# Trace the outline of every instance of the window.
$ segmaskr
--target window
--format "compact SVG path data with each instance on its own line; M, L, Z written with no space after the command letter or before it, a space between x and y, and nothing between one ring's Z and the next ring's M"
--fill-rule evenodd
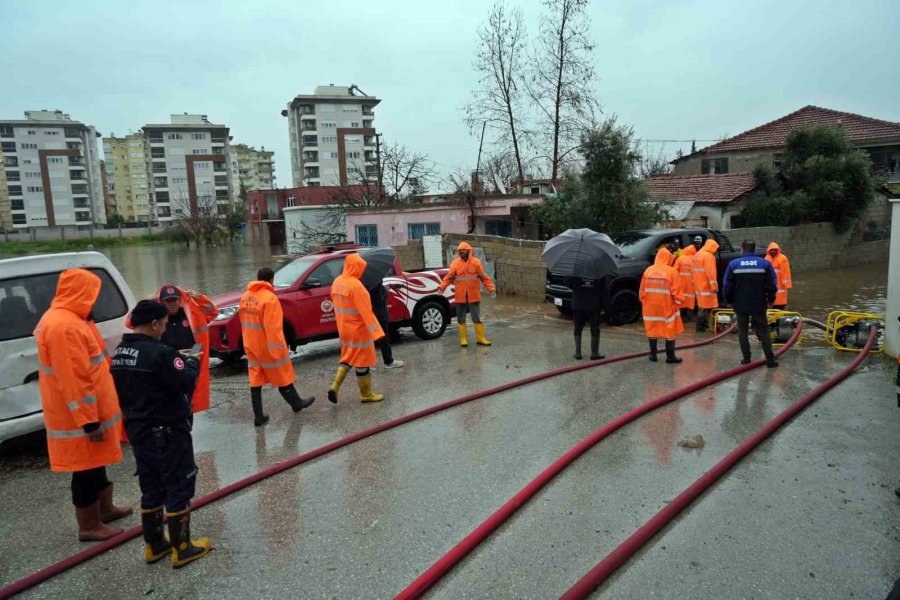
M156 187L162 187L164 188L168 186L168 182L166 177L155 177L153 181L153 185Z
M23 158L22 163L25 164L39 164L39 161L36 159Z
M337 137L335 136L325 136L321 138L322 143L337 143Z
M21 146L22 149L37 149L38 145L35 143L22 143Z
M344 140L346 144L357 144L362 142L361 138L358 136L345 136Z
M358 121L345 121L345 127L355 128L359 128L360 126L360 122Z
M491 235L505 237L512 237L512 220L490 220L485 222L485 231L487 235Z
M336 122L334 121L322 121L320 125L324 128L336 128Z
M12 214L13 225L23 225L27 224L27 218L25 214Z
M345 113L354 113L358 112L358 109L354 107L343 107L342 111Z
M41 186L29 186L25 189L29 192L43 192L43 187Z
M290 195L286 197L286 207L293 207L295 206L296 198L294 195Z
M287 288L293 285L316 263L317 259L313 258L301 258L292 261L286 264L275 272L273 284L274 288Z
M128 155L132 158L143 158L144 154L141 152L132 152Z
M11 200L11 210L24 210L24 200L20 199L15 199Z
M198 169L204 169L208 170L210 167L210 163L208 162L198 162L193 165Z
M10 153L16 153L16 142L0 142L0 148L3 152Z
M327 153L323 153L327 159L337 159L338 157L338 153L336 152L325 152Z
M34 130L28 130L27 133L29 135L36 135L36 131Z
M14 133L13 132L13 128L9 126L0 126L0 137L13 137Z
M8 156L4 157L4 163L6 167L14 167L18 166L18 159L15 157Z
M66 145L67 149L79 149L80 151L81 146L81 142L67 142Z
M702 159L701 164L701 174L728 174L728 158L716 158L714 159Z
M35 179L37 179L41 177L41 173L39 172L27 172L27 171L23 174L26 179L30 178Z
M20 173L17 171L7 171L6 174L6 180L9 181L20 181Z
M183 177L173 177L172 179L172 183L177 184L185 184L187 183L187 179Z
M192 152L193 155L198 155L209 154L209 150L204 148L201 148L197 149L193 149Z
M355 229L356 235L356 242L360 245L373 247L378 245L377 226L373 224L371 225L356 225Z
M47 130L43 133L46 135L49 135L54 136L59 135L59 131L55 130ZM78 137L77 134L73 137Z
M133 173L132 176L132 178L137 179L146 178L146 173Z
M320 265L310 273L308 279L315 279L319 280L321 287L331 286L335 279L342 274L345 258L339 258L330 260Z
M432 223L412 223L408 225L408 240L421 240L426 235L440 235L440 222L434 222Z
M351 152L346 152L346 158L351 159L358 159L362 156L361 152L355 151Z
M161 217L170 217L171 215L171 208L167 206L160 206L162 207L158 207L158 216Z
M63 164L65 161L63 157L49 157L48 159L48 163L51 164L57 164L55 165Z
M66 128L65 129L65 136L68 137L76 137L74 138L80 137L80 131L76 128L68 127Z
M169 196L168 192L158 192L155 194L156 200L157 202L164 203L168 203L169 201Z
M539 195L540 193L540 187L536 186L534 186L530 188L530 194L535 195Z
M9 185L7 189L8 196L22 196L22 187L19 185Z
M129 148L130 147L137 148L143 147L143 143L140 141L132 141L128 143Z
M206 134L204 133L193 133L192 135L192 139L199 140L203 140L207 139Z
M170 133L165 137L170 140L178 140L182 139L182 134L180 133Z

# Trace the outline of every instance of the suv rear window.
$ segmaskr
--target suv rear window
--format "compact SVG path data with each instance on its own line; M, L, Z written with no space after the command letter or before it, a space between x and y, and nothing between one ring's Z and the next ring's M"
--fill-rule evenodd
M0 280L0 341L4 341L31 336L38 322L48 308L55 294L60 272L51 273ZM97 268L88 269L100 278L102 283L101 290L93 311L95 322L103 322L124 316L127 311L126 301L117 286L105 270Z

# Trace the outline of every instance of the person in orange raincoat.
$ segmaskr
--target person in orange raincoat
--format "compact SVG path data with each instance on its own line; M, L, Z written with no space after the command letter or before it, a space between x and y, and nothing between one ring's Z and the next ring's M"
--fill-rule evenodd
M643 275L639 291L639 296L642 303L643 320L650 347L650 360L657 363L658 338L665 338L666 362L672 364L682 363L682 359L675 357L675 338L685 330L681 321L680 310L683 295L680 288L679 273L671 266L675 258L668 249L663 248L657 253L654 264L646 269Z
M377 358L374 344L386 335L372 310L370 294L360 280L367 264L365 260L357 254L349 254L345 261L342 275L336 278L332 284L331 295L341 346L340 363L334 379L328 391L329 402L336 403L339 390L351 367L355 368L361 402L377 402L383 400L385 396L373 392L372 379L370 368L376 364Z
M296 377L283 330L284 324L283 313L279 299L274 292L274 270L265 266L258 271L256 281L250 282L239 303L239 308L243 345L247 357L251 399L255 426L264 425L270 419L262 410L262 386L268 383L277 387L279 392L295 413L313 404L315 397L300 397L294 385Z
M792 279L789 260L783 253L777 243L771 242L767 248L766 260L771 263L775 271L777 279L777 287L776 298L772 308L779 310L786 310L788 301L788 290L792 288Z
M108 480L105 467L118 462L122 457L119 425L122 417L110 368L109 354L104 341L89 315L100 293L102 283L99 277L85 269L68 269L60 275L54 299L34 331L38 349L40 391L46 431L51 470L72 473L72 498L79 530L79 541L97 541L109 539L122 530L105 524L133 513L132 509L116 507L113 503L113 484Z
M209 338L209 325L216 317L219 311L213 302L205 295L191 290L184 290L169 283L160 287L157 298L167 309L169 317L167 328L161 342L177 351L189 350L196 344L200 344L200 374L192 398L192 413L200 412L208 409L210 405L210 389L209 366L210 351Z
M716 252L720 245L710 237L693 259L693 278L697 305L700 310L696 325L696 331L701 332L708 330L709 324L709 315L711 310L718 307L718 290Z
M471 314L478 345L489 346L493 343L485 337L484 325L480 316L480 288L482 283L492 296L496 296L496 287L492 279L486 273L480 260L474 256L474 250L467 242L461 242L457 249L458 256L451 264L448 272L439 287L441 293L452 283L455 287L455 303L459 328L460 346L468 347L468 338L466 322L466 316L467 312Z
M681 312L683 321L690 321L693 317L695 305L695 289L693 277L693 272L694 258L697 252L695 246L691 244L684 248L676 258L674 266L679 275L679 279L683 297Z

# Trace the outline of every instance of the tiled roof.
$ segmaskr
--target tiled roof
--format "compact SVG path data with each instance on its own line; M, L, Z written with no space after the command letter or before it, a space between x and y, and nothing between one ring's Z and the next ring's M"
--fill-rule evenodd
M653 200L684 201L690 201L706 203L726 203L734 200L752 190L755 186L752 174L748 173L730 173L728 174L684 176L664 175L650 177L650 195Z
M809 105L785 116L702 149L693 154L705 154L729 151L783 147L790 133L801 127L815 125L837 125L844 129L851 141L857 143L869 140L878 140L890 138L900 138L900 123L881 120L850 113Z

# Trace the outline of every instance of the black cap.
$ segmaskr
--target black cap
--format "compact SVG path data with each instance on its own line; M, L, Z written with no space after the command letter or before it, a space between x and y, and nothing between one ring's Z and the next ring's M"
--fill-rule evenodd
M151 323L152 321L160 319L167 315L167 310L161 303L154 300L140 300L131 312L131 323L132 327L136 327Z
M166 299L180 298L181 296L178 290L175 286L171 285L165 285L160 288L159 293L159 297L161 301L168 300Z

